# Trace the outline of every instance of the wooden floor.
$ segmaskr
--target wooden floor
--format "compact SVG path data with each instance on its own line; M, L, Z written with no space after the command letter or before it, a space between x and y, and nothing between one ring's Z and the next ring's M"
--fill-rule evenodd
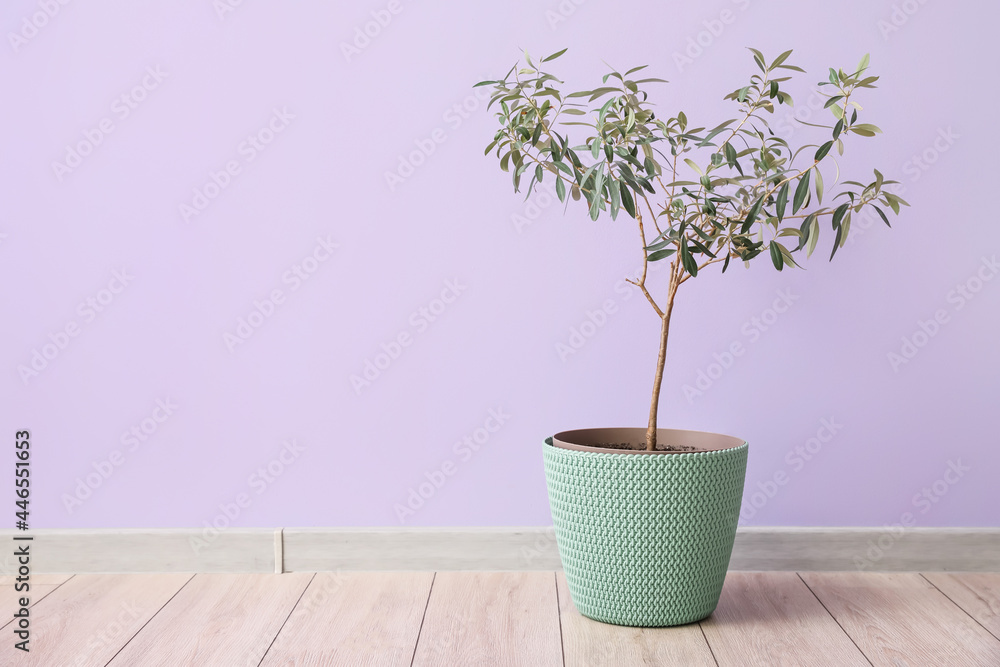
M583 617L573 608L562 572L351 572L347 573L42 575L32 578L30 654L14 649L13 620L3 625L0 664L53 667L67 665L128 667L328 665L361 666L428 665L452 667L500 665L551 666L783 665L1000 666L1000 574L730 572L717 611L703 622L674 628L645 629L608 626ZM18 597L12 580L0 580L0 609L3 619L11 618Z

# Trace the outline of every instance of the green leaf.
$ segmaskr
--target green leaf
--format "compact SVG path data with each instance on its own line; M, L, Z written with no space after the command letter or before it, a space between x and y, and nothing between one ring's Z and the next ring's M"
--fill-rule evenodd
M565 173L571 178L575 178L575 174L572 169L561 160L556 160L554 163L557 168L561 170Z
M837 208L834 212L831 220L833 228L840 228L841 222L850 206L848 203L844 203Z
M737 162L737 152L731 143L727 142L724 146L724 151L727 163L731 167L735 166Z
M806 171L804 175L800 179L793 198L793 214L797 212L804 202L809 191L810 171Z
M628 186L623 186L620 190L622 205L632 218L636 218L636 211L634 201Z
M541 62L548 62L557 58L565 53L569 49L567 47L547 57L543 58Z
M892 228L886 215L882 210L882 209L877 206L872 205L877 213L888 227Z
M837 225L836 230L836 235L833 246L831 254L829 259L832 260L835 255L841 244L841 240L843 235L843 227Z
M833 140L828 141L819 147L815 154L814 159L817 162L823 159L829 152L833 145Z
M824 184L822 174L818 167L815 170L816 177L815 178L815 186L817 194L817 203L822 205L822 201L824 192Z
M829 68L829 82L834 85L839 85L839 79L837 73L833 68Z
M792 50L788 50L779 55L770 65L769 69L773 69L777 67L783 63L792 54Z
M880 133L883 131L875 125L862 123L858 124L852 125L850 129L855 132L860 134L859 130L870 132L872 137L875 133Z
M789 192L789 182L786 182L780 189L777 196L776 207L776 214L778 219L782 220L784 216Z
M566 188L564 182L562 178L557 177L556 184L556 191L560 202L565 202L566 198Z
M751 207L748 212L746 217L743 222L740 233L744 234L748 232L756 219L763 204L764 198L762 195Z
M598 98L609 93L616 93L620 92L620 89L613 87L601 87L591 91L589 101L593 101Z
M870 55L866 54L860 61L856 71L859 73L864 70L869 66L870 60Z
M683 268L693 277L697 276L698 269L696 261L685 243L681 243L680 250L681 248L681 260Z
M806 244L807 254L807 258L810 257L816 247L820 232L818 217L814 214L808 217L810 217L808 232L808 240Z
M899 214L900 208L899 203L894 196L889 193L884 193L885 198L887 203L897 216Z
M647 255L647 261L653 262L661 260L666 258L672 255L676 252L676 248L671 248L658 250Z
M783 266L783 258L778 243L772 240L769 245L770 256L773 264L777 270L781 271Z
M613 220L616 219L621 204L620 185L618 180L610 179L609 186L611 205L611 215Z
M836 103L844 97L843 95L836 95L827 100L828 101L824 104L824 108L827 108L831 106Z
M688 158L683 159L687 165L699 174L699 176L704 176L702 169L692 160Z
M534 146L536 145L540 137L543 127L542 123L539 122L536 126L533 132L531 139L531 145Z
M842 132L843 131L844 123L843 119L839 119L833 130L833 139L837 140Z

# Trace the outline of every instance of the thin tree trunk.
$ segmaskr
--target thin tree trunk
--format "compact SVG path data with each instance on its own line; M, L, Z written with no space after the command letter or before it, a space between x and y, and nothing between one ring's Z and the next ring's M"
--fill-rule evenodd
M666 306L663 313L661 331L659 353L651 403L649 421L646 436L646 451L654 451L656 447L657 418L659 399L665 365L670 319L677 287L676 281L672 280L669 288Z

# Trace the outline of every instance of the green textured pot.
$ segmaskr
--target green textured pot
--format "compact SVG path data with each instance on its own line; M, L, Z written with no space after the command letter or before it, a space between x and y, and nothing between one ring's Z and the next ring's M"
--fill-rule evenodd
M658 442L711 450L680 453L601 450L585 446L569 450L565 445L616 441L609 435L627 433L633 442L643 442L646 429L589 429L562 433L547 439L543 449L546 478L557 543L571 597L580 613L595 620L620 625L648 627L678 625L697 621L711 615L718 603L735 539L745 477L748 447L745 441L729 436L691 431L658 429Z

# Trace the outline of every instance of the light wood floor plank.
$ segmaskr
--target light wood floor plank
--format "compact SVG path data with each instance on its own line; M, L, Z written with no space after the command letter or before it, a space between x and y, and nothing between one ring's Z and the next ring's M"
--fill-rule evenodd
M1000 642L921 576L915 573L802 573L803 579L875 666L904 666L953 665L995 667L1000 664Z
M310 584L265 657L261 667L321 667L329 665L341 665L383 667L410 667L433 577L432 572L351 572L347 573L318 573Z
M753 665L788 666L837 665L841 667L868 666L864 656L794 572L728 572L719 605L713 615L700 623L720 667Z
M566 667L617 667L681 665L693 667L716 665L706 640L698 624L666 628L637 628L617 626L599 622L583 616L576 610L569 593L564 573L556 572L560 607L564 654Z
M988 630L996 637L1000 638L1000 574L992 573L925 573L923 576Z
M6 586L0 587L0 613L3 613L0 629L5 628L14 622L11 614L19 608L20 598L27 597L29 610L42 599L59 587L55 585L39 585L32 583L29 591L17 591L14 586Z
M193 575L187 574L125 574L103 575L87 574L77 576L57 587L38 601L31 611L31 637L29 654L14 649L9 626L3 632L5 639L0 645L0 664L24 667L44 667L82 665L105 665L132 636L142 628Z
M110 667L176 667L180 665L197 665L201 667L256 667L299 599L313 575L308 573L262 574L258 573L226 574L197 574L127 645L110 663Z
M416 650L413 667L451 667L472 665L544 667L561 665L562 660L556 587L552 572L439 572L435 577Z

